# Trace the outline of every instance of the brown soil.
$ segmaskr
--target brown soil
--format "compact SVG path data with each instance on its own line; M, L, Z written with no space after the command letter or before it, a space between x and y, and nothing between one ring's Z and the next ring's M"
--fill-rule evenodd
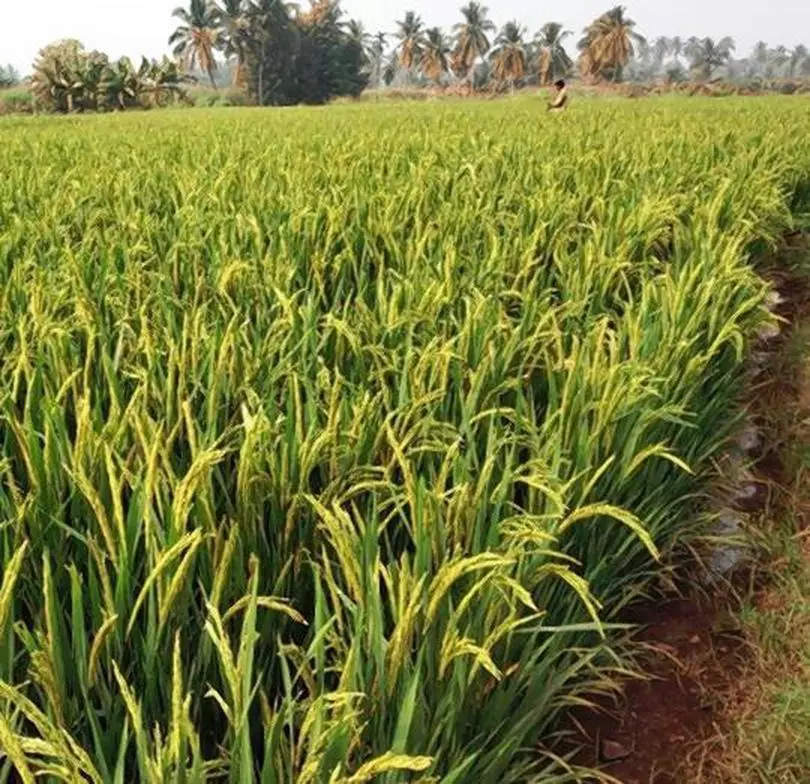
M616 701L598 698L596 711L577 710L572 718L572 740L582 748L574 761L584 766L601 768L607 775L624 784L681 784L685 782L728 782L722 759L713 759L711 749L723 748L724 744L715 742L728 726L728 706L746 690L739 682L753 669L750 660L753 655L734 617L741 596L762 579L756 571L736 576L733 584L700 589L693 580L683 580L680 593L661 596L633 609L625 619L640 628L636 638L641 654L638 663L646 679L627 681ZM789 327L772 348L772 363L767 379L748 403L754 417L762 420L766 430L776 400L782 409L792 401L798 409L810 410L810 384L785 370L785 349L791 331ZM779 435L757 459L757 478L768 491L761 499L762 508L779 509L790 483L780 452ZM810 318L810 289L780 272L770 276L787 299L779 313L792 327ZM806 236L788 236L783 253L806 252L810 245ZM767 602L768 590L754 591ZM773 269L784 268L775 262Z
M744 669L747 648L739 631L726 623L731 617L727 601L696 595L688 598L672 598L638 609L629 620L643 628L636 640L647 650L641 662L647 679L627 682L617 705L601 704L599 712L577 717L578 740L584 747L578 762L589 767L598 767L625 784L679 784L690 779L687 772L695 765L694 754L717 733L718 695L723 694ZM611 761L610 757L627 754L626 758Z

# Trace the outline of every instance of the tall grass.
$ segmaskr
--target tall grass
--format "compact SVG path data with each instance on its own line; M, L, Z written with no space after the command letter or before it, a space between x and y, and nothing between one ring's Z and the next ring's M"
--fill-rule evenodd
M39 120L6 128L0 148L0 472L0 780L142 782L511 781L564 774L562 762L530 750L554 728L559 711L621 664L611 652L609 625L660 556L691 533L702 476L732 430L747 338L763 319L766 287L747 260L756 245L772 243L790 223L792 198L810 170L810 114L802 101L691 102L582 105L552 122L533 101L196 114Z

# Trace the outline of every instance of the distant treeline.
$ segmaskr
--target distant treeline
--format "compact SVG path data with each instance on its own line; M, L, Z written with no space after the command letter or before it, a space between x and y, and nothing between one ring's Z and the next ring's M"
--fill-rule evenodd
M344 19L339 0L315 0L304 13L278 0L225 0L221 6L205 0L191 0L191 6L174 12L182 23L169 40L188 68L199 68L215 85L218 51L232 64L235 85L245 85L258 103L318 102L337 95L354 95L364 87L466 84L471 88L547 84L561 77L576 76L587 81L672 81L810 76L810 58L804 45L792 50L759 42L749 58L735 59L736 46L733 39L661 37L651 41L642 36L623 5L610 8L587 26L571 52L567 44L574 34L558 22L547 22L533 37L519 21L509 21L499 29L490 18L488 9L476 1L460 8L460 18L450 34L437 27L428 27L414 11L406 11L393 32L368 33L359 21Z
M44 48L34 65L31 81L33 106L54 111L76 111L163 105L185 97L184 84L195 81L208 81L214 90L231 84L248 102L261 105L319 104L341 96L357 96L368 87L455 87L461 91L496 90L550 83L561 77L575 77L589 83L742 81L810 78L810 54L804 45L790 49L758 42L749 57L737 58L734 39L661 37L648 41L622 5L611 8L586 27L578 41L558 22L548 22L533 36L516 20L497 28L484 5L473 1L461 8L459 21L450 33L426 25L417 13L406 11L393 33L368 33L359 21L346 19L339 0L313 0L305 11L281 0L190 0L190 6L173 11L178 25L169 38L176 59L158 62L145 59L137 66L126 58L114 62L100 52L87 52L78 41L61 41ZM21 81L11 66L0 69L0 88Z

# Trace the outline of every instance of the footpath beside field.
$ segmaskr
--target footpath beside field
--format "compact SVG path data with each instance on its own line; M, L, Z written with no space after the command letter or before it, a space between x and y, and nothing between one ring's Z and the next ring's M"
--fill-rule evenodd
M442 782L446 784L585 780L591 775L555 745L583 698L616 691L640 652L625 645L637 600L670 581L687 554L716 554L718 463L742 434L752 351L775 327L772 283L760 263L810 207L810 103L799 98L580 102L563 116L549 116L535 100L205 112L0 120L0 189L0 782L47 780L107 782Z

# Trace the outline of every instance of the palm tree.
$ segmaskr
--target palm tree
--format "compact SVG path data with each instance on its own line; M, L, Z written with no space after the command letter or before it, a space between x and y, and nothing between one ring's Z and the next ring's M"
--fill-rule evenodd
M251 70L255 76L255 84L251 87L255 91L257 102L260 106L265 105L269 91L265 78L265 73L268 62L272 60L271 47L279 51L278 39L288 39L291 25L291 13L293 9L282 0L247 0L246 11L247 22L246 41L246 49L254 63Z
M189 10L178 6L171 14L182 22L169 38L169 44L174 46L173 52L184 64L187 69L198 67L207 73L213 87L217 88L214 77L216 66L214 52L219 40L219 26L220 16L216 6L205 0L190 0Z
M447 40L442 31L437 26L426 30L426 35L422 60L422 71L425 76L438 84L447 72L449 67L448 57L450 50Z
M379 32L374 35L369 48L369 65L370 83L378 88L383 80L384 61L387 43L387 35L383 32Z
M769 56L769 48L767 43L763 41L759 41L754 45L753 55L753 59L759 67L760 74L765 74L767 67Z
M20 83L21 77L15 68L10 63L5 68L0 66L0 88L5 88L14 86Z
M503 28L495 40L495 45L490 55L492 64L494 78L501 84L510 82L513 90L516 82L524 77L526 73L526 49L524 39L525 30L515 21L509 21Z
M476 63L485 57L490 48L490 43L487 34L495 31L495 24L487 18L488 9L477 2L473 1L460 9L464 21L455 25L456 43L453 55L453 69L459 78L469 77L472 87Z
M297 3L290 3L289 8L295 15L298 21L306 27L311 28L317 26L338 26L339 20L343 15L343 11L340 7L339 0L310 0L310 7L302 12ZM362 24L355 21L355 26L362 29Z
M684 50L684 42L680 36L675 36L669 40L670 52L674 59L676 65L680 65L680 57Z
M422 18L412 11L408 11L402 21L397 22L398 29L395 35L399 41L398 52L399 62L410 76L416 68L420 66L424 50L424 31Z
M241 86L245 85L246 77L247 35L249 27L249 23L246 12L246 6L244 0L223 0L222 5L217 8L220 25L219 42L226 58L233 58L236 62L236 67L234 73L234 86Z
M625 15L625 6L616 6L595 20L587 29L585 38L579 44L585 55L585 62L592 76L607 71L612 72L614 81L621 81L623 69L634 55L636 46L645 42L644 38L634 30L636 23Z
M355 19L351 19L344 25L345 33L351 43L356 47L356 51L359 52L362 59L362 73L369 77L369 83L371 78L372 38L371 34L366 31L365 27L361 21ZM336 27L340 29L337 15L333 20Z
M399 70L400 65L399 58L397 51L393 51L388 57L384 64L381 75L383 83L387 86L390 86L393 82Z
M634 55L628 65L632 67L633 74L631 78L636 80L649 81L652 77L657 68L654 62L654 56L653 47L646 40L642 40L635 48Z
M535 37L535 45L539 51L537 64L541 84L547 84L568 74L574 64L563 46L563 41L572 35L571 31L565 30L562 24L555 22L549 22L544 25Z
M690 39L685 51L690 63L693 73L707 80L711 78L715 70L728 64L735 49L735 43L732 38L726 37L717 42L708 37L703 39Z
M790 62L791 58L791 54L787 48L782 44L769 52L768 65L769 76L775 76L784 66Z
M652 52L657 70L660 70L666 58L671 53L671 41L666 37L658 37L655 41L652 47Z
M370 34L366 31L365 27L361 21L354 19L350 19L346 24L345 29L349 38L357 43L368 56L370 49L372 39Z
M800 68L808 59L810 52L806 46L800 44L794 48L790 55L789 69L788 72L791 77L795 77Z

